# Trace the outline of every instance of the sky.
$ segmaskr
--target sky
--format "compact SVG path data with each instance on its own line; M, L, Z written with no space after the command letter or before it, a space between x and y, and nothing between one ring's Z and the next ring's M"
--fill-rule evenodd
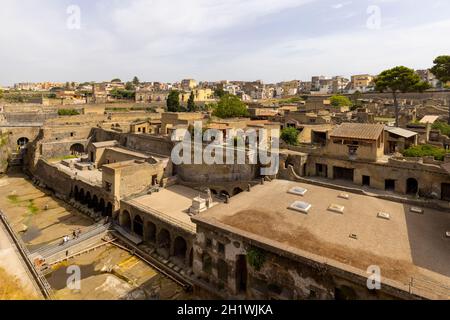
M262 80L268 83L297 79L308 80L314 75L334 76L366 73L377 74L385 69L400 65L416 69L429 68L436 56L450 53L450 0L208 0L2 0L0 15L0 84L5 86L20 82L34 82L47 81L64 82L105 81L117 78L127 81L137 75L141 81L175 82L188 77L203 81L234 80Z

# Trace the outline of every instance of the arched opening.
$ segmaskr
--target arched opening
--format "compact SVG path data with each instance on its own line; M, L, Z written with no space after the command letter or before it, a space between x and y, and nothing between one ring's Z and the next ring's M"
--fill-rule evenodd
M113 207L111 202L108 202L106 209L106 216L111 217L112 217L113 213Z
M78 143L73 145L70 148L71 155L78 156L84 154L85 150L84 151L84 146L81 144Z
M105 218L106 214L106 206L105 201L102 197L102 199L100 199L99 206L99 211L101 211L103 217L104 216Z
M215 195L219 194L218 193L217 190L213 189L211 189L211 193Z
M222 259L219 259L217 263L218 277L219 280L224 284L226 284L228 281L228 266L226 262Z
M88 208L92 208L92 198L90 193L89 190L86 194L86 203L88 207Z
M84 189L81 189L79 193L79 201L83 204L87 203L86 202L85 193Z
M142 237L143 237L143 222L142 218L138 215L136 215L133 222L133 229L134 233Z
M25 137L22 137L17 140L17 144L19 148L19 149L23 149L26 148L27 144L29 143L29 139Z
M95 194L93 197L92 204L92 209L93 207L96 212L100 211L99 208L99 203L98 198Z
M131 231L131 217L129 212L125 210L125 212L124 210L120 216L120 226L129 231Z
M77 202L79 199L79 191L78 186L75 186L74 189L74 198Z
M181 237L177 237L175 240L174 245L174 256L181 260L183 263L184 264L185 263L187 248L187 244L185 240Z
M418 182L417 180L413 178L408 178L406 184L406 193L409 194L414 195L418 193Z
M234 196L243 192L243 190L242 189L237 187L237 189L236 187L233 191L233 194Z
M162 229L159 234L158 237L158 247L161 251L162 255L166 256L168 258L170 254L170 251L171 239L169 231L165 229Z
M154 244L156 243L156 226L155 224L151 222L147 222L147 227L146 225L147 230L146 235L147 233L147 238L146 240L151 243Z

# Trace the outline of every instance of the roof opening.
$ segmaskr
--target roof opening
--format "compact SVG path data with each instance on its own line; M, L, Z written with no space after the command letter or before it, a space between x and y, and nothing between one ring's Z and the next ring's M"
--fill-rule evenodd
M299 212L307 214L311 208L312 207L311 204L305 202L299 201L295 201L288 209L294 210Z
M288 192L288 193L297 195L304 196L308 191L307 189L300 187L295 187L291 188Z
M343 214L345 209L345 207L341 205L335 204L331 204L328 208L329 211L336 213Z
M339 198L348 200L350 198L349 194L345 193L340 193L342 194L339 194L338 198L339 196Z
M415 207L411 207L410 210L411 212L420 214L424 214L424 210L421 208Z
M378 218L386 220L390 220L390 214L385 212L379 212L377 216Z

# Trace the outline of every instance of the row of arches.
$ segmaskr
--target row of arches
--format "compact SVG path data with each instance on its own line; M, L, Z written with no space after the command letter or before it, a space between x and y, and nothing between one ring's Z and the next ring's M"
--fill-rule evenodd
M98 197L97 195L93 194L89 191L85 191L84 188L80 188L77 186L75 186L73 192L74 199L78 202L82 204L87 206L88 208L92 209L96 212L101 213L103 217L113 217L113 207L112 203L103 199Z
M175 258L176 262L192 267L193 259L193 255L192 248L189 252L189 257L187 256L188 252L188 243L184 237L180 236L173 237L167 228L162 228L158 229L156 224L150 221L145 222L140 215L135 215L134 219L126 209L119 216L119 225L129 232L131 232L141 237L146 242L154 246L163 257L170 258Z

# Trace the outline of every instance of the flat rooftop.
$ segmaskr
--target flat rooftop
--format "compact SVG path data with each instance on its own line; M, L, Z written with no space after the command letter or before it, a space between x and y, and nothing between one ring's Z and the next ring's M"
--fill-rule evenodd
M175 185L162 190L159 192L148 195L142 196L126 202L131 205L156 215L163 220L181 227L191 232L195 232L196 226L191 220L189 214L189 210L192 205L192 200L200 195L204 195L200 192L191 188L180 185Z
M424 215L410 212L411 206L362 195L350 194L348 200L339 197L343 192L313 185L282 180L275 180L264 185L255 186L250 193L244 192L232 198L229 204L221 204L194 217L193 219L218 227L296 255L316 258L328 263L338 265L351 271L357 269L365 274L368 267L372 265L380 266L383 277L396 281L402 284L408 284L413 276L415 284L425 283L427 288L436 284L441 296L450 298L450 239L445 237L445 232L450 230L450 214L430 209L424 208ZM302 201L312 205L307 215L287 208L296 201ZM308 190L304 196L287 193L294 187L300 187ZM344 214L339 214L328 210L331 204L344 206ZM385 220L377 217L379 212L390 213L390 220ZM357 239L353 239L349 235L356 235Z
M66 166L60 162L61 163L56 163L55 165L59 170L68 174L72 176L77 176L77 178L92 185L98 186L102 186L102 171L101 171L97 169L91 170L79 170L75 168L70 168Z

